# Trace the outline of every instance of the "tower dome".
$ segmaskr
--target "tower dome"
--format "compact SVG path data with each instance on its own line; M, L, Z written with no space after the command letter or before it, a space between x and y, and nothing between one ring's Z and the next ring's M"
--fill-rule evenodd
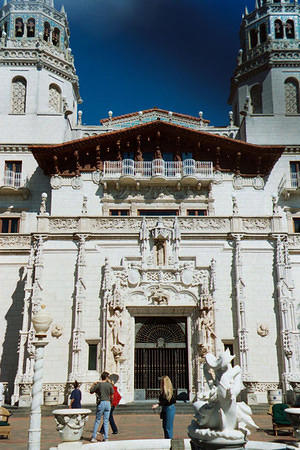
M53 0L5 0L0 10L0 99L0 142L51 142L55 141L61 142L67 138L70 125L76 124L77 105L80 100L78 79L74 65L74 61L69 44L70 35L67 17L64 8L59 11L55 9Z

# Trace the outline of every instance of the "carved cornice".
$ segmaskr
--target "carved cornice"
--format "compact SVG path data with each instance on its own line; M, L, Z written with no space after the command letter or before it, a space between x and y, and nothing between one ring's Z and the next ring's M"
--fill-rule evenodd
M28 249L29 251L31 244L31 236L29 235L24 235L14 234L16 235L12 235L0 236L0 250L6 250L4 249L13 250L23 250Z

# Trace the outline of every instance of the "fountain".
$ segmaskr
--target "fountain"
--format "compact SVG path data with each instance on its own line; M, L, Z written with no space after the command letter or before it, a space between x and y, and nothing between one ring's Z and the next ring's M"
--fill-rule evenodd
M250 433L246 426L258 428L251 417L252 413L250 407L243 402L237 402L236 398L244 388L241 375L241 368L237 365L232 368L231 363L233 357L228 349L224 353L217 357L210 353L206 354L203 369L205 378L210 391L206 394L202 394L201 399L194 404L195 412L195 420L192 421L188 429L188 433L191 440L191 445L193 450L204 450L243 449L247 441L247 435Z

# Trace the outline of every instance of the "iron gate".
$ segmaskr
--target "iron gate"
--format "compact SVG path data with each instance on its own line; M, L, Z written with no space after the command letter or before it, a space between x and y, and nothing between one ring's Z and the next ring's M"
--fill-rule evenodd
M160 387L160 377L164 375L168 375L172 382L176 393L179 391L188 391L188 370L186 340L186 323L185 319L156 318L137 318L136 323L137 332L136 337L135 360L135 391L141 393L140 399L149 399L158 398Z

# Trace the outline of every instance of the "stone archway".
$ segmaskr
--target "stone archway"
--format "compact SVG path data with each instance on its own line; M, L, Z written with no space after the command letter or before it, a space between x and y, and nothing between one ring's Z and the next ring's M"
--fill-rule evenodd
M188 368L186 328L187 329L186 318L154 317L137 317L135 325L135 394L135 400L142 400L158 398L160 387L160 377L164 375L168 375L172 381L176 394L183 391L188 392Z

